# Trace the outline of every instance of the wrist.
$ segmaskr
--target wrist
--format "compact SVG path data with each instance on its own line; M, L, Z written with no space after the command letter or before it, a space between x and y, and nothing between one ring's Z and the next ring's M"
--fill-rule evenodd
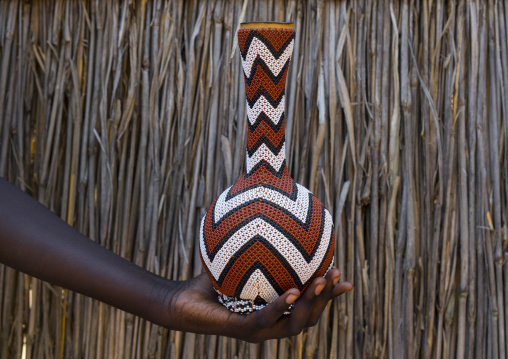
M173 281L160 277L154 277L154 281L147 301L146 316L144 318L155 324L160 325L166 328L179 330L176 305L177 294L181 292L182 286L187 282Z

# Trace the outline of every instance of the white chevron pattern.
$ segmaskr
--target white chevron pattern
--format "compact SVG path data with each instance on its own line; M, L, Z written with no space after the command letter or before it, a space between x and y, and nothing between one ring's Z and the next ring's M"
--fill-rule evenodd
M284 112L285 108L285 86L288 64L291 58L295 41L293 29L270 29L260 31L249 29L240 29L238 33L247 97L248 134L245 172L236 184L221 193L201 221L199 243L200 257L214 288L220 295L219 301L229 310L240 313L249 313L262 308L295 284L302 292L315 277L324 275L333 263L334 237L332 216L309 190L293 181L286 168ZM231 195L232 188L239 191Z
M279 171L286 157L285 154L285 142L277 156L263 143L250 157L248 153L246 153L246 172L250 173L251 171L260 161L265 160L275 171Z
M240 194L234 196L233 198L226 200L227 195L232 187L226 189L217 199L214 210L215 214L213 219L215 224L219 221L227 214L236 208L247 202L260 198L262 198L267 202L272 203L287 210L302 222L306 222L308 213L309 204L309 197L310 191L296 182L297 192L297 196L295 200L291 200L288 196L284 195L279 192L272 189L263 187L261 186L252 188Z
M269 303L277 299L279 295L270 283L259 269L256 269L250 276L241 293L239 298L254 298L258 295L262 298Z
M243 69L246 76L249 77L251 76L252 66L254 62L258 55L266 64L274 76L278 76L287 61L291 57L293 49L294 38L286 48L279 58L275 58L271 52L266 46L263 42L256 37L254 37L250 45L250 47L246 57L242 62Z
M318 247L311 261L307 262L300 252L287 237L269 223L258 217L246 225L238 229L228 240L227 245L224 245L216 254L212 263L206 251L203 235L204 217L201 223L200 236L200 248L202 257L207 267L214 278L218 280L230 259L237 251L251 239L258 235L264 238L269 238L270 242L279 253L290 262L292 266L302 283L306 283L310 279L314 272L320 265L327 253L333 225L331 215L325 209L325 221L322 236Z
M283 95L277 107L273 107L271 103L262 95L251 108L247 102L247 113L250 124L253 125L256 121L259 115L263 112L268 116L275 125L279 123L285 108L285 96Z

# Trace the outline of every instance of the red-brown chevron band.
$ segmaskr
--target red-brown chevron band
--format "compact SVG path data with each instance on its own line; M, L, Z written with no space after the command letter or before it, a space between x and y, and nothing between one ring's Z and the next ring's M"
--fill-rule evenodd
M205 268L215 289L221 294L220 300L231 310L242 313L260 309L290 288L298 288L303 292L314 278L324 275L333 263L334 243L334 233L331 215L314 195L302 186L294 182L287 170L285 156L285 120L284 115L286 78L294 41L294 29L242 29L237 33L245 79L248 121L248 126L246 170L239 180L216 199L201 222L200 237L200 254Z

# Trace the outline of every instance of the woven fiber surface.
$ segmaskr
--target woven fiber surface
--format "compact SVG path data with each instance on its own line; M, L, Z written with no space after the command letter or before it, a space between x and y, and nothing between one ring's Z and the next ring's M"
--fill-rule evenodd
M214 202L201 222L200 237L200 251L202 261L221 302L232 311L246 313L261 309L289 289L296 288L303 292L315 277L324 275L333 263L334 233L331 215L314 195L304 187L294 182L287 170L285 152L285 120L284 116L286 75L293 49L294 39L294 29L242 29L237 33L245 79L247 103L248 131L245 172L235 184L223 192Z

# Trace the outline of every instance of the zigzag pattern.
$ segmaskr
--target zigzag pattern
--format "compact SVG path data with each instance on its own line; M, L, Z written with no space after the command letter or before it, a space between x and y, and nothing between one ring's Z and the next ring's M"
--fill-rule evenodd
M310 221L312 218L313 196L311 192L299 184L293 183L295 188L291 196L274 187L267 185L247 187L233 195L231 193L232 186L226 190L217 198L212 213L211 224L214 231L221 224L223 220L243 208L259 200L262 197L265 203L283 211L302 227L305 231L309 230Z
M294 31L287 29L262 29L258 30L240 30L238 34L246 85L248 131L245 173L235 184L224 191L214 202L201 222L200 233L200 253L203 264L214 287L220 295L220 300L228 309L241 313L248 313L262 308L290 288L298 288L303 292L315 277L324 275L333 263L334 237L332 217L319 200L306 188L294 182L287 171L285 152L285 118L284 114L286 77L294 41Z
M308 254L296 238L283 229L275 222L261 216L250 218L239 225L237 229L230 231L222 242L223 246L218 246L209 254L209 248L204 246L201 250L205 254L203 258L215 281L221 286L227 273L224 269L232 266L245 251L255 243L261 244L276 256L280 253L284 254L282 263L287 271L295 273L292 277L299 288L314 275L315 270L309 270L309 268L319 268L327 253L333 228L331 217L327 212L321 224L317 240L312 247L312 252ZM205 226L204 220L201 226ZM265 237L270 238L269 242ZM287 260L291 260L290 265Z
M262 60L273 76L278 76L290 59L293 49L294 37L289 38L278 52L275 48L262 34L256 31L256 32L249 32L250 39L247 40L243 51L241 51L242 55L242 65L246 78L250 78L255 63L258 59ZM248 47L249 51L244 50Z
M254 133L258 126L259 126L263 123L267 125L271 128L273 132L279 132L279 130L283 127L284 123L284 111L282 114L280 119L275 121L275 122L263 112L261 112L252 125L250 122L250 120L248 121L249 133ZM280 132L284 134L284 131Z
M261 136L258 139L254 138L249 139L249 143L251 144L255 141L256 141L252 146L248 145L250 147L247 151L247 154L250 156L257 152L258 149L263 145L267 147L274 155L278 155L283 148L285 143L283 138L278 141L280 141L278 145L276 145L268 140L268 138L263 133L257 135Z
M263 161L268 165L274 170L274 174L280 172L282 166L285 162L285 144L283 144L282 149L276 154L270 150L270 148L264 143L251 155L248 154L253 151L249 149L247 151L247 163L246 165L247 169L247 173L251 173L257 164Z
M283 80L290 62L289 59L287 61L280 70L275 68L275 71L281 71L277 74L275 74L265 61L258 57L252 62L251 67L251 72L249 76L244 72L246 82L248 86L252 86L255 88L260 87L254 82L265 83L273 82L276 85L282 84L282 88L283 90L285 85ZM246 97L250 98L251 97L248 92Z
M249 122L252 126L255 126L261 114L267 115L263 119L269 119L273 124L278 125L280 121L284 119L283 115L284 113L284 105L285 107L284 95L280 96L278 100L272 102L268 95L267 97L260 95L258 98L252 101L252 106L250 105L250 101L247 101L249 105L247 109L248 118Z
M279 125L283 128L285 101L284 91L287 72L294 44L294 31L279 32L275 40L273 34L264 30L256 31L246 31L240 30L238 35L246 86L247 108L247 113L249 121L249 135L257 139L255 143L249 142L247 147L247 175L251 175L258 164L262 162L263 166L274 174L279 174L285 158L284 133L275 130ZM263 122L270 126L259 126Z

